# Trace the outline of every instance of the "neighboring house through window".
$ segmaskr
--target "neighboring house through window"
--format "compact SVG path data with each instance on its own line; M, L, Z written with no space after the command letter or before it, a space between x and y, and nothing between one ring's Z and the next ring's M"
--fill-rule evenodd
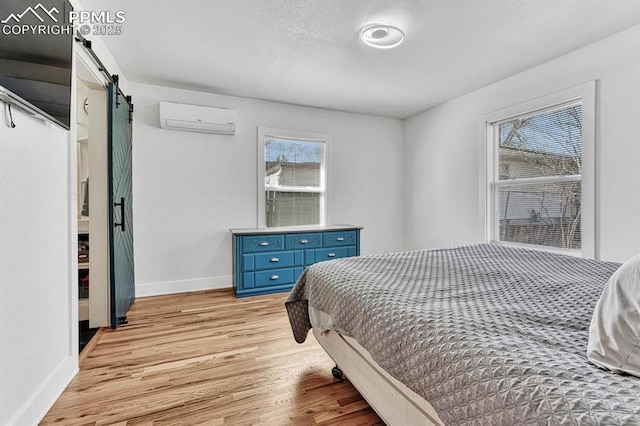
M273 227L288 226L322 225L327 223L327 192L326 176L329 135L279 129L260 127L258 136L259 154L259 207L258 218L259 226Z
M487 192L488 240L581 252L590 257L595 257L594 178L594 84L591 83L496 113L487 121L488 138L487 177Z

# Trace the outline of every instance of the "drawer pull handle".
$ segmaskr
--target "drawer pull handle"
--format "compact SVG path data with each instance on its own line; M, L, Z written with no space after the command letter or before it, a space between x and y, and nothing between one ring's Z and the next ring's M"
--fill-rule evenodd
M344 237L338 237L337 236L336 241L344 241Z
M270 276L270 280L278 280L279 278L279 276L274 274L275 275Z
M279 258L275 257L274 257L270 259L270 262L276 263L274 262L279 262Z
M336 254L332 252L333 253L328 253L328 257L335 257L336 255Z
M260 241L259 246L264 246L262 247L266 246L269 246L269 242L261 242Z
M308 244L308 240L304 239L302 240L300 240L300 244Z

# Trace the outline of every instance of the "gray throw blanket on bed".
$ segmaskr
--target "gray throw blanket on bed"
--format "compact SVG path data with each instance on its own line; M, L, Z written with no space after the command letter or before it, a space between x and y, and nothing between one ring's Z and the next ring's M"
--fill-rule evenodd
M620 265L538 251L489 244L449 249L419 251L334 260L313 265L305 271L290 294L286 306L296 342L303 342L311 326L307 313L307 304L331 315L337 330L355 338L382 368L430 402L445 424L521 425L525 424L640 425L640 379L606 372L589 363L586 357L588 330L594 307L607 280Z

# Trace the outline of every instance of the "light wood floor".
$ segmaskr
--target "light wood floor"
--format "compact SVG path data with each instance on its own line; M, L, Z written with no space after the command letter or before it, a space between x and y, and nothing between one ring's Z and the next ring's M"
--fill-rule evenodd
M231 291L212 291L138 299L128 314L129 323L115 331L106 330L81 362L79 373L43 420L42 424L85 425L183 424L232 425L311 425L315 424L384 425L348 381L341 382L333 378L330 371L334 364L311 335L304 344L295 344L284 307L285 294L236 299Z

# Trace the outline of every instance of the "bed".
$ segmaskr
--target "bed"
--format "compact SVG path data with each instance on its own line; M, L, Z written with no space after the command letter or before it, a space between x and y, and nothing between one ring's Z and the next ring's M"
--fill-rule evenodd
M506 425L535 424L640 424L640 378L606 371L592 364L586 356L590 322L597 302L607 281L621 265L541 251L490 244L482 244L448 249L426 250L332 260L311 266L300 276L287 301L286 306L295 339L302 344L311 328L319 342L387 424Z

